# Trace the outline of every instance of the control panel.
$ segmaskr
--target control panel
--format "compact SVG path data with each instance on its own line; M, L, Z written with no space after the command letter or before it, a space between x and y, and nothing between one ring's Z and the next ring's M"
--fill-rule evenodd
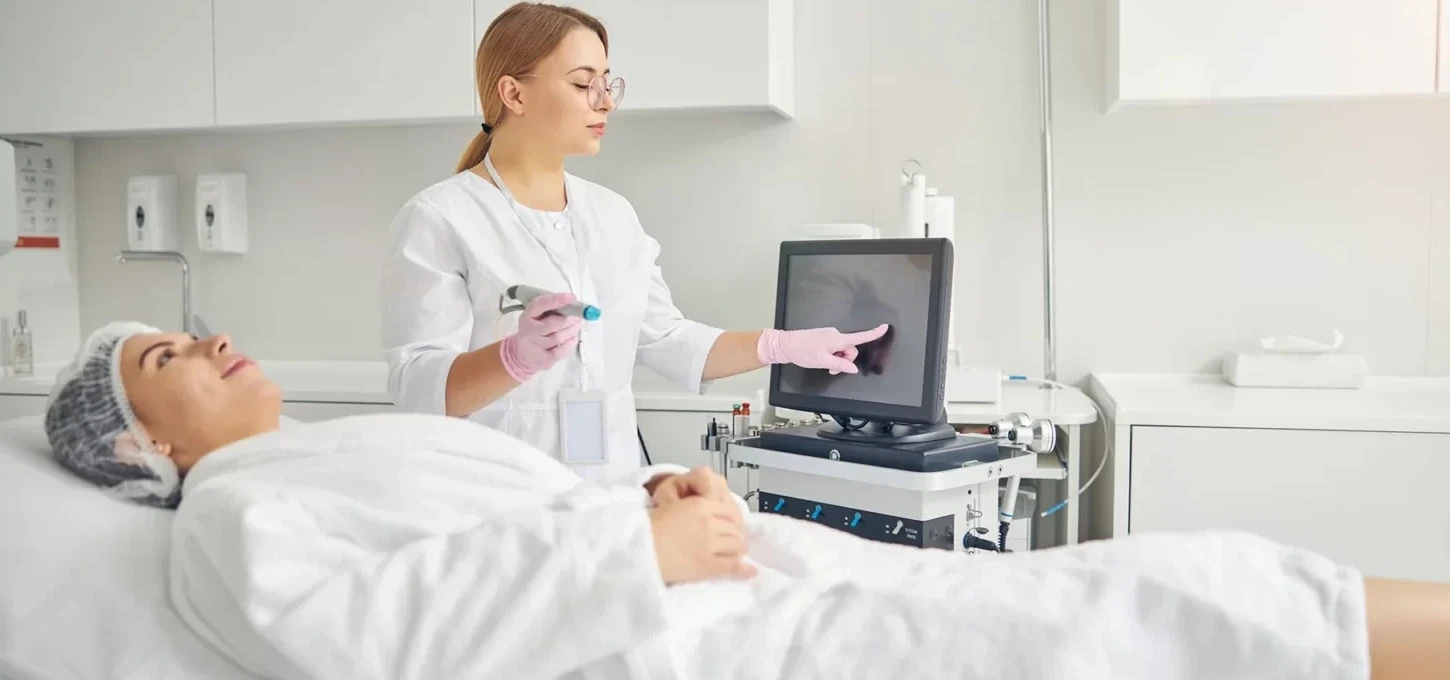
M954 516L948 515L924 521L899 517L779 495L761 491L759 495L759 512L785 515L835 528L866 539L917 547L953 550L955 545Z

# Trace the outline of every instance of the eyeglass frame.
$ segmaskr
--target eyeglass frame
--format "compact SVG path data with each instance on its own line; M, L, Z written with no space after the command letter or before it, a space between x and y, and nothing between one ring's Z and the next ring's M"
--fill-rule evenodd
M618 75L606 81L604 74L593 76L588 84L588 91L590 98L599 100L590 102L590 107L596 109L602 106L604 94L608 92L612 104L617 108L622 100L626 87L626 81ZM516 79L543 79L547 77L536 74L525 74L521 75L511 76ZM614 87L617 83L619 94L615 94ZM573 82L566 78L556 78L566 82Z

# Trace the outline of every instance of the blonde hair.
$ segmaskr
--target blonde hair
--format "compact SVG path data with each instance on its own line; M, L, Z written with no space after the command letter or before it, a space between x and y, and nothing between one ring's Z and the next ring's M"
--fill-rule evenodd
M502 77L525 75L551 54L571 30L583 27L593 32L601 39L607 55L609 41L603 24L596 18L575 8L532 2L520 2L505 10L490 23L478 47L475 63L476 79L484 123L494 129L502 122L505 110L498 92L498 82ZM462 172L479 164L487 154L491 141L491 131L483 130L476 135L461 157L456 172Z

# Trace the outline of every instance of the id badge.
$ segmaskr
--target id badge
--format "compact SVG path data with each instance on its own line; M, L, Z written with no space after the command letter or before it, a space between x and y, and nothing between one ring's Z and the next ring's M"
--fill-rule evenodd
M560 444L563 462L570 465L600 465L608 463L605 393L597 390L582 390L567 388L560 392L559 401Z

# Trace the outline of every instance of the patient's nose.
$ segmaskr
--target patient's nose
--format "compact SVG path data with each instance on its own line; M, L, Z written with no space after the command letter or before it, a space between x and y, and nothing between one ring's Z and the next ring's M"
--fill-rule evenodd
M231 340L229 336L225 334L218 334L207 340L208 345L207 350L209 356L216 356L231 353Z

